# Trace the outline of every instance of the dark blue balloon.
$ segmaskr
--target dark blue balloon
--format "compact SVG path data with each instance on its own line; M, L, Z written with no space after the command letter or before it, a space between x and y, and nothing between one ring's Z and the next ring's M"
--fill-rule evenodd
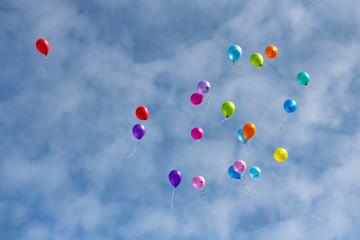
M234 166L230 166L228 170L228 172L229 176L235 179L241 179L241 173L236 172L233 167Z
M295 111L296 111L297 107L297 102L296 104L295 100L291 99L289 99L285 101L284 104L284 110L289 113L291 113Z

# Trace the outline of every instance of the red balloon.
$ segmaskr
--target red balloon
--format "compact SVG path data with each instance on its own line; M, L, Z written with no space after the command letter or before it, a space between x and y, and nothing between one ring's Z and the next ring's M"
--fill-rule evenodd
M137 108L136 111L136 116L141 120L147 120L149 116L149 112L147 108L143 106L141 106Z
M36 47L40 53L44 54L46 56L48 55L49 49L49 45L47 41L48 40L42 39L38 39L36 43Z

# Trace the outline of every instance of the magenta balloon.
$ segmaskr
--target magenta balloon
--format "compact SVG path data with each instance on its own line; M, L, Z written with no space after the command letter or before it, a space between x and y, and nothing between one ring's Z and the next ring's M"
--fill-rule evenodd
M199 189L204 187L206 183L204 178L201 176L195 176L192 181L193 186L198 189Z
M135 124L133 128L132 132L133 130L133 135L138 139L140 140L145 134L146 132L145 126L141 124L136 124L136 126Z
M205 80L203 80L199 82L197 86L199 94L200 93L205 94L209 92L211 88L211 84L207 81Z
M245 161L241 160L237 160L236 162L235 160L234 166L234 170L239 173L241 173L245 171L247 166Z
M180 183L182 178L181 172L175 169L176 170L172 170L169 174L169 180L172 185L176 188Z
M194 128L193 128L191 132L191 134L192 138L196 140L200 140L203 137L204 133L202 129L198 127Z
M194 105L198 105L202 103L204 97L203 94L199 93L196 93L192 94L190 99L191 101Z

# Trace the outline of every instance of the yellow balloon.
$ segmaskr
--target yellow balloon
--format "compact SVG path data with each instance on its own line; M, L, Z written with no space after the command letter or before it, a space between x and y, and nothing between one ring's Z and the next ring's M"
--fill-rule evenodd
M287 158L288 157L288 153L287 153L286 149L283 148L279 148L275 150L274 154L274 158L278 161L280 162L284 162Z

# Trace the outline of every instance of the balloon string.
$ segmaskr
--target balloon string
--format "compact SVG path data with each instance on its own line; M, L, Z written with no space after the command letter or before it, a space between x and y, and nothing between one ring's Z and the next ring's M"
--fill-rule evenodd
M316 91L316 88L312 87L308 86L315 91Z
M174 193L176 188L174 188L172 193L171 200L171 210L172 210L174 206L173 201L174 197Z
M46 76L46 71L45 67L46 65L47 55L45 55L43 67L43 77L45 80Z
M259 69L260 71L260 75L262 79L264 76L263 67L265 66L263 65L259 67L258 67L256 71L258 74Z
M289 113L287 113L280 128L279 130L279 134L280 134L285 123L287 119Z
M251 184L249 188L248 187L247 191L249 195L251 191L253 186L254 186L255 180L256 179L254 179Z
M163 131L163 130L159 128L154 125L153 125L151 121L148 121L150 126L154 128L159 132L162 133Z
M131 153L125 158L128 159L134 155L140 143L140 139L137 144L133 150L132 153Z
M247 144L247 141L245 144L248 152L250 152L250 153L253 157L256 162L257 160L254 154L250 148Z
M206 191L204 188L202 191L203 208L203 210L206 211Z
M245 142L246 149L245 156L245 163L248 159L248 156L249 150L248 146Z
M237 72L236 69L235 61L233 61L233 71L235 78L236 81L238 78Z
M214 127L217 128L224 123L224 121L228 120L228 117L227 117L224 119L219 123Z
M207 100L207 105L205 109L209 109L208 108L210 104L210 93L208 93Z
M196 145L194 153L194 158L197 158L199 149L199 140L197 140L196 143Z
M241 181L245 188L246 190L247 188L247 186L245 181L247 180L246 176L242 175L244 176L240 178Z

